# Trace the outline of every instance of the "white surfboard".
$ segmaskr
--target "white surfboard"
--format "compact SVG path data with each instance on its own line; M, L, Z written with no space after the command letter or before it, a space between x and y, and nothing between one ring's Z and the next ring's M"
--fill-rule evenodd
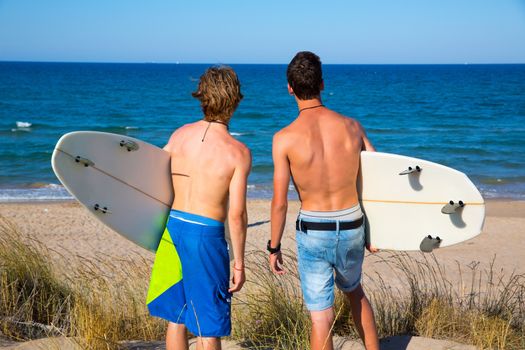
M170 173L170 154L151 144L126 136L109 133L82 131L64 134L58 142L52 155L52 167L57 177L69 192L98 219L118 233L142 247L152 251L156 250L162 236L173 200L173 190Z
M483 226L485 214L485 205L481 194L466 175L454 169L435 163L423 160L399 155L376 152L362 152L360 175L358 182L358 188L361 204L366 216L367 233L369 242L377 248L395 250L417 250L430 251L435 248L448 246L468 240L480 234Z

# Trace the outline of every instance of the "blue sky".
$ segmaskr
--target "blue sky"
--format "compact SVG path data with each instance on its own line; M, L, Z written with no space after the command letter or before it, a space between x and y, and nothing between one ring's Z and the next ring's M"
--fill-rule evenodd
M525 0L336 0L332 1L288 0L251 1L247 0L141 0L0 0L0 60L51 61L226 63L287 63L298 50L312 50L320 55L325 63L525 63Z

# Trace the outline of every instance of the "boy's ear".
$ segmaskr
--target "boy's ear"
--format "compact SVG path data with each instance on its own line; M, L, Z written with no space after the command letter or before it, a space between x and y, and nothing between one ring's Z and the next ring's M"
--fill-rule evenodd
M323 91L324 89L324 80L322 80L320 86L320 91Z
M287 84L288 93L293 96L294 94L294 92L291 86L289 85L291 84Z

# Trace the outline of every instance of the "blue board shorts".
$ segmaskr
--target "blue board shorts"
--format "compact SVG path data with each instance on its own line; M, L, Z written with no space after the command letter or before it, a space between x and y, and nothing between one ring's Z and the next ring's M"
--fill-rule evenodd
M206 217L179 211L171 210L170 215L155 258L148 294L147 303L150 314L178 324L184 324L190 332L196 336L205 337L221 337L230 335L231 329L231 295L228 291L229 287L229 258L223 223Z
M351 292L360 285L365 243L364 219L359 227L348 230L342 230L336 229L332 231L309 230L301 230L301 222L328 223L333 223L338 227L345 222L350 222L364 218L359 205L348 209L335 212L314 212L301 210L298 219L298 229L296 233L296 238L298 254L298 265L302 291L306 306L311 311L320 311L332 307L335 299L334 290L334 281L338 288L344 292Z

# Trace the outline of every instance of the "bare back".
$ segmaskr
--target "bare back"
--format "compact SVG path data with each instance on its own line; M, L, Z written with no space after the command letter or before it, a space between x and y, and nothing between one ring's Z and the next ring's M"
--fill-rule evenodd
M368 141L360 124L355 120L348 118L328 109L305 111L291 124L281 131L283 140L286 139L286 152L290 166L292 178L301 200L303 209L308 210L328 211L342 209L351 207L358 203L358 198L356 184L360 161L360 152L365 148Z
M221 221L226 220L230 185L236 168L245 159L245 155L250 153L245 146L230 135L224 125L199 121L194 123L186 125L175 131L165 149L171 153L171 168L173 185L175 196L172 208L178 210L205 216Z

